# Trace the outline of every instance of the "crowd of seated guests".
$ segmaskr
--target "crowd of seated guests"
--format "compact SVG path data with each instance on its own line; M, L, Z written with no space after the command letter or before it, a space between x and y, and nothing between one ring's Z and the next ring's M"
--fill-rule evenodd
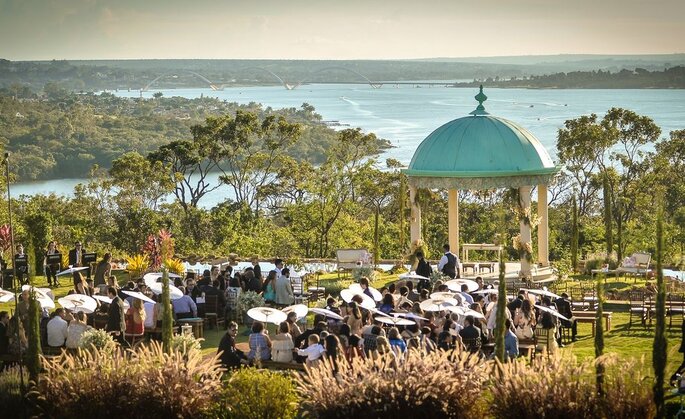
M317 313L314 317L312 326L302 331L295 313L290 313L286 321L279 325L275 336L270 337L263 323L254 321L249 338L249 350L244 354L236 349L234 340L227 346L219 348L219 352L231 348L230 362L225 362L227 367L236 367L245 363L270 360L281 363L305 363L314 367L322 357L330 357L331 352L335 353L336 363L338 358L350 361L358 357L376 358L383 355L391 356L399 363L412 351L465 350L481 355L483 347L489 342L492 352L497 314L497 294L471 292L465 287L460 293L465 308L476 312L463 315L448 311L436 312L424 312L420 307L420 303L429 298L431 291L449 292L447 286L438 281L429 289L415 292L411 283L392 285L381 289L382 298L376 309L385 313L412 313L427 320L417 319L413 325L392 327L377 320L378 315L360 306L361 298L352 298L351 303L341 302L331 297L327 299L325 308L342 316L344 320L336 320ZM504 347L506 356L511 359L520 356L519 342L530 343L536 335L535 328L548 329L543 341L536 341L550 352L557 350L559 337L558 330L560 325L557 317L535 307L536 303L554 310L557 305L547 297L536 300L536 296L522 291L514 300L506 303ZM266 282L267 288L274 279L271 274ZM479 290L484 289L483 280L478 280ZM368 280L364 278L359 282L368 285Z

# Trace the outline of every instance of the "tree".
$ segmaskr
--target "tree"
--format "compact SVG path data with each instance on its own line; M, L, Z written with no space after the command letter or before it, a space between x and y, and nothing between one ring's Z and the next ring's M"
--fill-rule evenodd
M167 268L163 266L162 271L162 338L163 348L166 353L171 353L171 342L173 335L173 317L170 297L169 278L169 272Z
M373 211L374 221L374 264L378 266L381 250L379 246L379 222L382 210L390 201L393 197L393 192L396 188L398 173L384 172L369 166L363 173L359 194L364 203Z
M663 277L662 265L663 259L663 212L660 206L657 210L656 251L657 289L655 312L656 320L653 348L652 361L655 377L655 381L653 389L654 399L657 409L656 418L663 418L665 414L664 409L664 377L667 360L667 342L665 334L665 287Z
M196 125L190 128L195 142L207 144L210 150L208 157L214 162L214 166L222 173L221 181L231 187L238 202L244 202L250 207L259 210L258 193L263 186L274 181L277 169L285 150L299 138L302 128L299 123L290 123L282 116L268 115L261 120L256 113L238 110L234 117L227 115L207 118L204 125Z
M149 154L148 159L152 162L159 162L170 169L169 178L175 183L174 194L187 215L191 208L197 208L199 200L207 194L217 189L220 185L211 184L207 178L210 172L217 169L217 162L209 158L209 145L195 139L193 141L181 140L172 142L161 147L156 151Z
M30 380L37 384L40 378L41 366L40 355L42 352L40 334L40 310L35 291L30 291L29 296L28 325L27 335L28 343L28 347L26 355L27 365L29 372Z
M608 174L604 173L602 177L603 181L603 196L604 212L605 234L607 261L613 251L613 245L612 222L613 221L612 210L611 193L609 183Z
M575 192L572 197L572 223L571 246L571 256L572 270L574 273L577 271L578 261L579 228L578 221L578 210L575 196Z
M168 162L166 166L160 161L151 161L136 152L129 152L114 160L108 174L112 177L112 183L117 189L117 199L121 205L135 203L155 211L165 196L173 191L175 183L169 175L170 167Z

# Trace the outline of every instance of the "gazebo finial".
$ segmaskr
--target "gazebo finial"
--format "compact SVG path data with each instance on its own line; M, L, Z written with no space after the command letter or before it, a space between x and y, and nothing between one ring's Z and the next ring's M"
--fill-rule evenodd
M487 99L487 97L483 92L483 85L480 85L480 89L479 93L475 96L475 98L479 103L479 104L475 110L470 113L472 115L489 115L489 114L485 109L483 105L483 101L484 103Z

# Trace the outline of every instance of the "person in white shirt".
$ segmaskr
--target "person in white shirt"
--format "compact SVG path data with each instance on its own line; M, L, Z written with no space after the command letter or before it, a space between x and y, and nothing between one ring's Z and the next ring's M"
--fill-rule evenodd
M459 272L459 259L457 255L451 253L449 244L445 244L443 247L445 253L444 254L439 261L437 266L438 270L443 274L448 276L453 279L460 277Z
M51 320L47 323L47 338L48 346L53 347L64 347L68 334L68 320L72 320L74 318L63 308L58 308L53 312Z
M309 366L315 365L321 357L325 352L324 347L319 343L320 339L318 335L313 334L308 337L308 342L309 346L304 349L298 349L298 355L307 357L306 363Z
M154 329L156 325L156 321L157 321L155 313L156 304L148 302L144 302L145 317L144 326L145 329Z

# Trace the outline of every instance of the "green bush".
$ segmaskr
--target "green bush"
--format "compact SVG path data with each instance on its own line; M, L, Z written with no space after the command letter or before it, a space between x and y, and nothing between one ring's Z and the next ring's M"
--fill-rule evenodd
M252 368L243 368L233 373L227 381L221 395L221 400L216 406L212 416L219 418L235 418L286 419L295 417L298 410L298 398L292 380L280 373Z
M595 253L588 253L586 256L586 261L584 267L584 274L590 275L592 270L600 269L605 265L603 264L608 264L608 268L612 270L618 268L618 263L615 252L607 256L607 252L597 252Z
M55 360L43 360L45 372L39 384L28 396L44 416L55 418L127 417L132 418L189 418L202 417L213 404L215 394L220 391L222 371L216 358L205 360L199 351L191 351L187 356L177 352L165 355L160 344L153 342L134 351L113 355L107 351L98 350L82 351L75 355L64 353Z
M483 417L485 412L482 393L483 383L488 374L484 364L477 358L464 353L447 353L441 351L428 354L413 353L404 361L398 364L395 358L383 357L363 359L357 358L350 364L338 362L337 371L327 360L318 368L307 369L306 375L296 377L298 390L303 400L302 407L305 413L320 419L341 418L369 419L383 417L408 419L415 418L427 419L434 418L470 418Z

